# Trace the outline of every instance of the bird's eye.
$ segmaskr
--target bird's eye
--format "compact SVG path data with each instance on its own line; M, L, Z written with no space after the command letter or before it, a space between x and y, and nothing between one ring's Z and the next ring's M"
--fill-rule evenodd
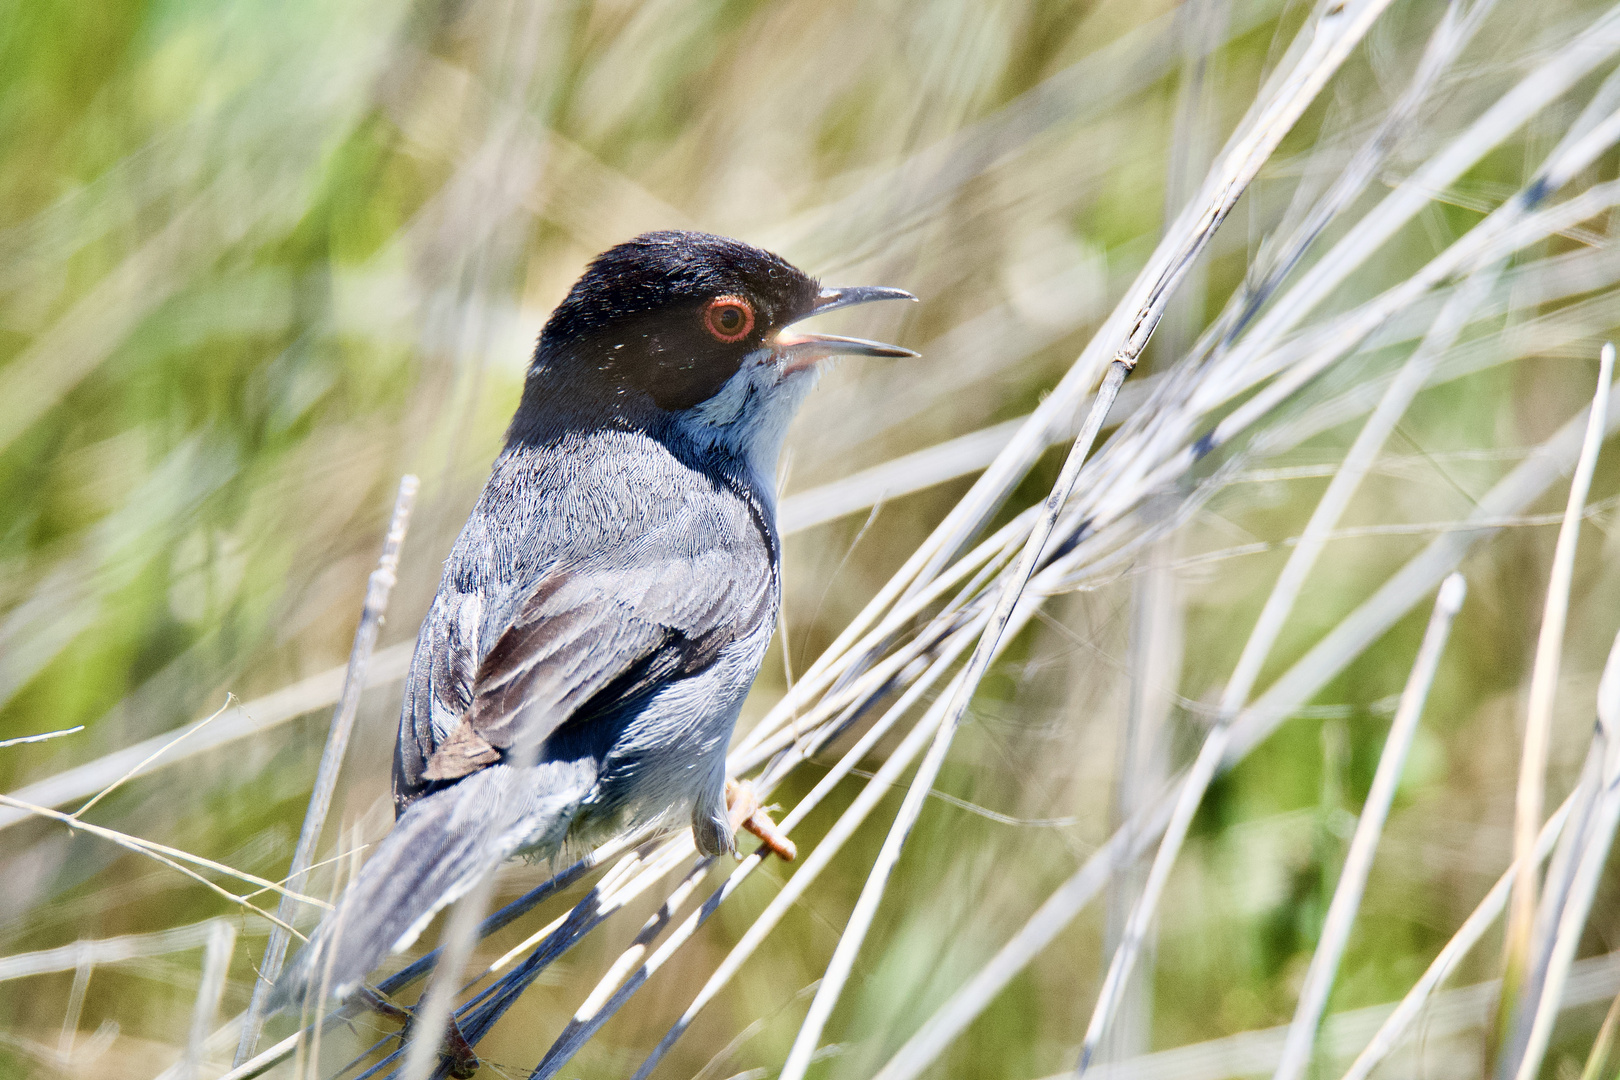
M755 322L754 312L746 300L735 296L722 296L709 302L704 309L704 321L706 329L718 340L725 343L734 343L746 337L753 329Z

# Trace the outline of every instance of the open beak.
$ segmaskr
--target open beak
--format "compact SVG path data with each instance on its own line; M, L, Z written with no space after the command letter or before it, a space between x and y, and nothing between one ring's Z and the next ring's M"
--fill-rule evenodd
M784 359L788 373L804 370L823 358L835 355L862 355L886 357L908 357L920 355L911 350L866 339L836 335L813 334L793 331L791 325L777 333L774 344L776 353ZM799 321L837 309L880 300L918 300L913 294L897 288L865 286L836 289L823 289L810 310Z

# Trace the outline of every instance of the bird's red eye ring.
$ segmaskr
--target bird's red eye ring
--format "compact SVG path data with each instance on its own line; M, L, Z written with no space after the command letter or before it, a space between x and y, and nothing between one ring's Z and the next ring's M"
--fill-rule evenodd
M751 333L755 324L755 316L752 308L746 300L736 296L722 296L708 302L704 310L704 324L709 333L722 343L734 343L741 340Z

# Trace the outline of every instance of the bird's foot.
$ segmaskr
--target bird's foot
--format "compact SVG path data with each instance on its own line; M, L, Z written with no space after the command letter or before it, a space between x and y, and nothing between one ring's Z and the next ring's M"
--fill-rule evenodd
M394 1002L382 992L367 984L361 984L357 994L363 1004L372 1011L408 1027L412 1019L412 1014L410 1010Z
M439 1051L439 1057L449 1073L456 1080L470 1080L479 1070L481 1063L473 1047L467 1040L452 1017Z
M458 1080L468 1080L478 1072L481 1063L474 1049L451 1015L439 1053L440 1060L450 1075ZM394 1002L381 992L367 985L362 985L360 995L367 1007L377 1013L402 1024L399 1036L402 1044L408 1039L410 1028L414 1020L414 1012Z
M728 778L726 785L726 795L730 825L733 833L741 829L759 838L768 850L787 862L796 858L796 846L780 830L760 803L751 783Z

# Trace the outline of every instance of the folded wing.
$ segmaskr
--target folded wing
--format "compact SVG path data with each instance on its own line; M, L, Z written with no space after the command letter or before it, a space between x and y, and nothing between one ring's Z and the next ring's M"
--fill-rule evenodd
M496 578L466 590L443 586L422 629L412 667L396 759L395 796L401 810L417 797L502 760L517 746L529 756L562 724L583 724L632 705L664 684L704 671L726 646L775 616L774 541L755 505L731 492L699 492L664 501L633 535L616 535L613 542L551 559L519 589L504 589Z

